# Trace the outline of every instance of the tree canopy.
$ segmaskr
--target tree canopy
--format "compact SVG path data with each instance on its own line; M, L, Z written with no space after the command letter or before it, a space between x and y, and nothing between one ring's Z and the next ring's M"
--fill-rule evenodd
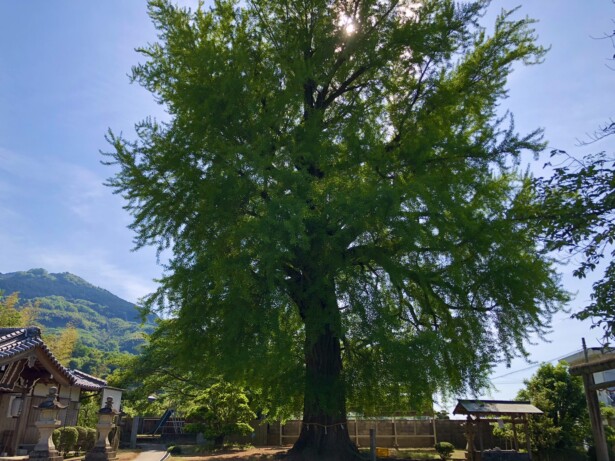
M540 132L517 134L511 117L500 112L507 78L515 63L538 63L545 50L536 44L530 19L514 19L515 13L502 12L490 34L478 23L489 2L350 0L247 1L245 5L222 0L193 12L160 0L148 4L160 40L140 50L146 61L132 69L132 80L149 90L170 115L165 122L148 118L136 124L136 141L109 132L108 163L119 169L107 183L126 199L138 247L151 244L171 256L158 290L148 299L147 307L172 314L179 359L204 372L258 388L270 401L272 411L285 401L303 399L302 433L291 454L298 459L355 459L346 426L346 402L355 410L372 411L381 401L404 408L429 404L433 391L453 392L483 388L486 374L494 363L524 352L523 343L532 333L543 334L552 313L566 300L549 261L538 242L540 228L525 218L533 199L531 180L516 167L521 151L539 152L543 147Z
M577 159L560 150L552 152L558 163L553 168L553 175L546 179L541 178L537 180L541 201L537 214L544 221L549 248L566 252L579 263L572 274L579 278L584 278L598 268L603 269L602 276L594 283L590 303L573 316L582 319L593 318L596 326L603 328L605 342L611 341L615 335L615 262L612 258L615 254L613 244L615 240L615 158L604 152Z

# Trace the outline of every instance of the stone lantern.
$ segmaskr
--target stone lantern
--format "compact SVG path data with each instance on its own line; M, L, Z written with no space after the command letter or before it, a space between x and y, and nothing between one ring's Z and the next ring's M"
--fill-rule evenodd
M57 398L58 387L50 387L49 393L44 401L40 405L33 407L40 410L39 420L35 422L35 426L39 429L39 440L30 454L28 459L39 461L61 461L63 458L59 452L57 451L52 439L52 434L55 429L60 426L61 422L57 418L58 414L60 410L66 408L66 405L60 404Z
M109 442L108 437L114 426L114 421L119 412L113 409L113 397L108 397L104 406L99 412L99 421L96 427L98 431L99 437L93 449L86 454L85 461L109 461L117 459L116 453Z

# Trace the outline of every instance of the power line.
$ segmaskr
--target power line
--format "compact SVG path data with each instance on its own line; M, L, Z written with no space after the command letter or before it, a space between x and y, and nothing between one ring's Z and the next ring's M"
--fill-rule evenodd
M582 351L582 348L577 350L573 351L552 359L535 363L527 367L513 371L491 378L491 380L494 380L509 376L517 373L529 370L535 368L539 366L543 363L556 361L560 360L565 357L575 354Z

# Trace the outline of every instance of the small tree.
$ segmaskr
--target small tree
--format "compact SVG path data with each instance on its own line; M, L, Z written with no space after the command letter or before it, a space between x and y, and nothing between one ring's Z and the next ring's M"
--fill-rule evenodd
M34 324L38 314L38 304L29 302L27 304L20 306L19 293L15 292L7 295L0 289L0 327L26 327Z
M434 447L436 451L439 455L442 461L444 461L451 458L454 451L454 447L451 443L447 442L437 442Z
M89 428L95 428L98 421L98 412L100 408L96 397L93 398L89 396L81 400L81 403L78 415L77 422L78 426Z
M213 385L204 391L194 400L194 405L190 410L187 417L202 425L199 429L203 432L206 438L213 440L215 448L222 448L225 436L234 434L246 435L252 432L253 428L249 425L250 421L256 418L256 414L250 409L247 397L242 389L225 382L221 382Z
M533 450L538 451L561 450L584 450L585 443L589 438L589 424L585 398L581 378L573 376L568 373L568 367L564 364L552 365L545 362L530 379L525 381L525 388L520 391L516 397L520 400L529 400L534 405L543 411L543 415L530 419L531 439Z
M64 327L60 333L53 335L46 335L45 340L50 349L59 362L66 366L71 359L76 346L79 334L78 331L74 325L69 323Z

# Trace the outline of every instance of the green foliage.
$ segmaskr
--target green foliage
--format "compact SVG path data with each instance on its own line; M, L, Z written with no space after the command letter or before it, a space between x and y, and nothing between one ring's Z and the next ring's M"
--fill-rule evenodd
M69 273L50 274L45 269L32 269L28 271L0 274L0 289L10 292L18 291L24 299L44 298L50 295L63 298L67 301L80 300L88 300L99 307L97 308L108 317L126 319L137 321L141 318L134 305L114 295L108 291L92 285L79 277Z
M45 335L44 339L46 344L50 349L56 358L62 365L67 366L69 361L71 358L75 348L78 338L78 332L74 325L68 323L58 335Z
M520 391L516 397L520 400L528 400L545 414L530 419L530 425L532 449L537 452L561 449L572 450L584 450L584 444L590 439L588 415L581 377L569 375L567 366L563 363L554 366L545 362L530 379L525 381L525 388Z
M4 295L4 291L0 288L0 327L22 327L34 325L34 323L37 318L39 304L36 302L29 302L18 308L20 305L20 298L18 292L14 292L9 295Z
M75 448L76 448L76 450L80 452L84 452L86 451L87 441L88 428L87 427L79 426L75 426L76 431L77 429L78 436Z
M60 429L55 429L52 433L52 440L54 444L55 448L59 450L60 437L61 431L60 433Z
M158 330L149 337L148 341L139 356L125 356L120 358L118 365L108 379L109 384L126 390L123 396L123 408L126 413L133 415L161 416L167 408L183 409L195 396L197 391L204 389L210 383L200 367L188 366L181 356L181 352L174 347L175 339L172 329L166 328L171 321L160 320ZM156 395L156 401L149 400L149 395Z
M52 438L57 449L65 454L71 451L87 452L94 448L97 438L97 430L91 427L76 426L72 427L65 427L54 430ZM73 437L76 432L77 435L73 443ZM64 449L68 447L67 451Z
M0 274L0 287L16 287L22 290L21 294L14 293L8 296L0 296L0 326L27 326L33 324L35 320L44 329L44 339L59 360L70 368L76 368L93 375L104 377L113 371L123 360L123 354L137 354L145 342L144 335L153 330L152 316L142 325L135 306L102 289L95 287L78 277L68 273L50 274L43 269L35 269L25 272ZM67 324L75 328L67 329Z
M256 416L250 407L250 403L244 390L237 386L207 377L207 373L194 365L182 367L183 361L179 355L179 351L174 347L176 331L172 327L174 320L160 320L158 329L149 339L148 343L140 356L130 357L108 378L111 385L128 389L123 396L124 411L130 414L161 416L168 407L181 412L193 423L184 428L188 431L202 432L211 440L218 439L219 444L227 434L248 434L254 430L248 425ZM151 394L157 397L153 402L150 398Z
M606 423L603 427L608 446L611 454L615 454L613 448L615 445L615 408L611 406L607 406L601 403L600 406L600 410L601 416Z
M80 403L80 407L77 420L77 425L80 427L91 428L95 428L98 421L98 412L100 408L98 404L98 396L93 396L82 399Z
M512 423L505 423L504 420L501 420L502 424L498 423L491 423L493 435L498 438L505 439L509 445L509 446L513 446L514 434L512 430ZM525 441L524 433L522 436Z
M69 362L69 367L73 369L78 369L95 376L105 377L124 364L128 357L133 357L133 355L128 353L112 352L104 352L92 347L86 347L79 341Z
M32 269L31 271L0 274L0 289L19 291L21 301L15 306L22 312L35 308L36 320L44 327L47 334L61 334L67 324L71 324L78 330L80 342L86 347L110 353L119 352L137 353L144 342L143 334L153 331L152 317L148 318L145 324L141 324L141 315L134 305L101 288L95 287L84 280L70 273L50 274L43 269ZM0 322L2 313L0 309Z
M79 435L78 430L74 427L67 426L54 430L52 434L52 439L57 450L61 452L66 456L77 448L77 443Z
M172 455L180 455L182 454L182 450L181 446L173 446L168 448L168 452Z
M436 451L440 457L442 461L444 461L451 458L453 453L455 449L453 445L451 443L447 442L437 442L434 447Z
M144 343L143 334L152 331L153 327L152 323L143 325L136 321L129 321L117 318L108 318L101 309L102 307L89 301L80 299L69 301L62 297L53 295L34 299L39 305L39 314L38 319L48 332L58 334L69 323L75 326L79 332L80 341L84 346L98 349L105 352L116 352L120 351L132 353L138 353L139 349Z
M559 150L551 152L559 160L550 179L537 179L542 202L537 212L543 219L546 230L546 237L551 249L566 251L577 260L577 256L583 256L573 274L582 279L599 267L602 261L606 265L602 277L593 284L591 303L574 316L580 319L593 318L596 326L603 328L606 341L615 337L615 252L613 245L615 238L615 189L612 184L615 173L615 159L603 152L595 155L590 155L578 160Z
M85 445L83 446L83 450L87 452L94 448L95 445L97 440L97 430L93 428L89 427L85 429L87 430L86 441Z
M160 0L148 4L160 41L141 49L145 62L133 68L132 79L151 92L170 114L165 124L149 118L137 124L135 142L109 132L108 163L117 169L107 183L127 200L138 247L153 245L172 254L158 291L145 302L148 309L173 315L165 326L174 363L203 364L190 376L251 384L265 412L298 411L320 423L345 421L346 399L353 408L376 412L381 404L426 406L435 391L447 393L481 389L493 364L525 353L523 343L532 333L542 334L552 315L567 299L541 246L536 222L525 219L533 205L532 181L516 166L521 151L539 152L543 147L540 131L519 135L501 114L506 81L514 65L539 63L545 51L536 44L531 21L502 12L491 35L477 25L489 2L426 0L409 12L403 2L368 0L353 9L338 0L282 2L267 0L242 4L224 0L192 12ZM352 33L340 24L345 17L356 26Z
M221 447L225 437L229 435L248 435L254 430L249 423L257 416L250 408L248 399L243 390L228 383L220 382L212 385L199 394L188 409L187 418L202 426L193 428L203 432L206 438L213 440L216 448Z
M57 450L61 452L66 456L68 453L73 451L86 452L93 448L97 440L97 433L96 429L90 427L76 426L66 426L54 430L52 434L52 439Z
M204 433L206 427L205 423L186 423L184 427L184 431L187 433L197 434L200 433Z

